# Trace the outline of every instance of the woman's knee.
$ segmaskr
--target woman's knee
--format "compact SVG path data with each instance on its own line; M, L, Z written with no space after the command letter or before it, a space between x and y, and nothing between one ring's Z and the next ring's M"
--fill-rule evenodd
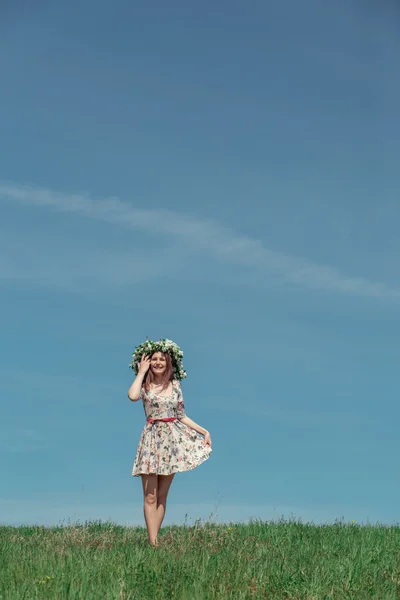
M157 492L153 492L155 493L146 493L144 496L144 501L145 505L151 506L157 504Z
M158 483L156 474L151 474L147 475L142 475L143 492L144 496L144 501L145 505L149 505L149 506L153 505L157 503Z

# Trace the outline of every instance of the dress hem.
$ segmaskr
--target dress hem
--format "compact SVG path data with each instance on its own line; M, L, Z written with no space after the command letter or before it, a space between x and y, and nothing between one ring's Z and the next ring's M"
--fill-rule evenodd
M209 455L205 457L201 460L199 461L195 464L187 468L179 469L174 470L168 473L157 473L153 471L143 472L136 473L132 472L132 477L137 477L141 475L151 475L149 474L166 475L175 474L175 473L188 471L192 470L200 465L206 461L210 456L212 451L211 449Z

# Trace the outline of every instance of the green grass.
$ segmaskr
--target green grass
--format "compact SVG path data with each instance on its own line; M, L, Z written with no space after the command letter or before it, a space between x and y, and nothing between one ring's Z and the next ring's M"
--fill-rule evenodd
M58 599L167 600L250 599L337 600L346 599L369 600L394 600L400 598L400 526L361 525L339 522L329 525L304 524L295 520L270 522L253 521L249 524L222 525L197 521L193 526L162 527L159 538L161 544L157 549L148 546L146 530L140 527L133 528L98 522L48 528L40 526L0 527L0 599L5 600Z

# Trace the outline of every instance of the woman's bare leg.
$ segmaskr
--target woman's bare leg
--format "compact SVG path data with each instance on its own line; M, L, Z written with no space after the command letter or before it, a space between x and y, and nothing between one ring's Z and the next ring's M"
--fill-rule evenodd
M170 487L175 474L168 475L158 475L158 482L157 505L157 535L158 533L164 518L166 509L167 498Z
M144 497L144 515L148 533L149 543L153 546L157 545L157 536L159 528L158 524L159 520L157 512L158 474L141 474Z

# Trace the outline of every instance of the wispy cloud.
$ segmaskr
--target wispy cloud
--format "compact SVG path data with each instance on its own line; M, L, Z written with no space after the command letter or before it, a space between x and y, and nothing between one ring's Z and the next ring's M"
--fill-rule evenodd
M332 267L318 264L302 258L273 251L265 247L261 240L243 235L210 219L196 218L192 216L165 210L141 210L115 197L104 199L94 199L84 194L77 195L60 193L52 190L25 185L20 185L9 183L0 183L0 198L4 200L67 213L75 213L87 218L99 220L152 235L161 235L182 243L184 250L197 252L224 263L228 262L232 264L254 270L258 277L309 288L370 297L400 297L400 290L378 282L374 282L362 277L347 275Z

